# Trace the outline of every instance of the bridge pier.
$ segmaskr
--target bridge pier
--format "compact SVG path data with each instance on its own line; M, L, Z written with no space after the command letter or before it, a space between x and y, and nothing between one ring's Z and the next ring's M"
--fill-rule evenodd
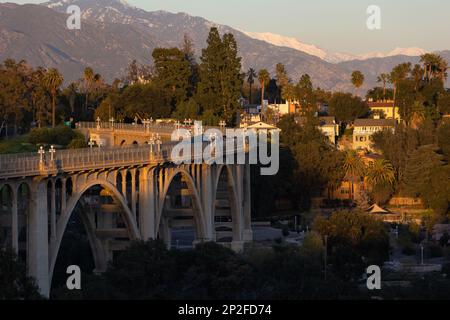
M34 277L42 295L48 298L50 293L49 262L48 224L47 188L46 181L34 181L33 189L31 193L31 201L29 222L28 243L28 271L30 276Z

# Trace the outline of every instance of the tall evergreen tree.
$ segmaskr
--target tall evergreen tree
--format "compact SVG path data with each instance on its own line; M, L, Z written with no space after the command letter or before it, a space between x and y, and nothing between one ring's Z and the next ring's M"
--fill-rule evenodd
M196 100L201 106L203 110L203 118L209 124L216 124L221 120L225 120L229 125L235 122L237 112L240 106L239 101L243 79L241 77L241 59L238 55L238 51L237 44L232 34L225 34L222 39L217 28L211 28L207 41L207 46L202 52L200 68L200 80L198 87Z
M153 51L152 57L153 56L156 74L154 80L157 85L170 93L172 97L172 107L173 107L182 102L186 101L188 92L190 72L190 65L184 53L180 49L176 48L164 49L166 48L158 48Z

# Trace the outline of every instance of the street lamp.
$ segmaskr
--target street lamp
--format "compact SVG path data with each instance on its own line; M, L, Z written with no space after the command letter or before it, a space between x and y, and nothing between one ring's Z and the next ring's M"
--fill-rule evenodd
M101 124L100 126L101 121L100 117L97 117L96 121L97 123L97 130L100 130Z
M162 141L158 133L156 137L156 142L158 149L158 154L161 154L161 149Z
M155 137L156 136L152 135L148 143L150 146L150 151L153 156L154 144L155 146Z
M91 138L88 143L88 145L90 148L91 150L95 145L95 140L94 142Z
M115 128L114 127L115 120L114 117L111 117L110 121L109 119L111 126L111 128Z
M56 152L56 151L53 145L52 145L49 151L50 155L50 159L52 163L54 160L54 156Z
M136 117L135 115L134 121L134 125L137 125L138 121L137 115Z
M44 146L40 146L38 153L40 156L40 164L42 165L44 162L44 157L46 152L45 151L43 147Z

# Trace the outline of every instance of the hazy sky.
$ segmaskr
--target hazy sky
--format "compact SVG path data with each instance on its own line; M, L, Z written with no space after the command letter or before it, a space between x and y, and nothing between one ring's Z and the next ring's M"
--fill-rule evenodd
M311 43L328 50L356 53L363 53L371 51L390 51L397 47L411 47L416 46L429 50L450 49L450 0L128 0L128 3L147 10L165 10L173 12L184 12L194 15L201 16L209 20L247 31L260 32L270 32L295 37L304 42ZM369 5L378 5L381 9L381 15L382 21L381 30L373 31L368 30L366 26L367 15L366 10ZM43 1L35 0L11 0L8 2L27 3L38 3Z

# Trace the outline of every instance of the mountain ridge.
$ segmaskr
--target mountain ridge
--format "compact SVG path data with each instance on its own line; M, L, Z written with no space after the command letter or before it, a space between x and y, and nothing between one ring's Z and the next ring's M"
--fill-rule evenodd
M292 48L274 45L267 42L249 37L246 33L228 26L215 23L204 18L192 16L182 12L176 13L161 10L150 12L130 5L120 0L55 0L39 5L28 4L24 5L0 3L0 61L8 58L25 59L35 66L56 67L61 70L67 81L77 80L86 66L92 67L109 81L122 76L130 62L134 59L143 64L152 64L151 51L157 47L177 47L181 45L185 33L193 39L197 56L201 56L201 51L206 45L206 40L211 27L216 25L221 33L233 33L237 41L244 71L251 67L257 70L265 68L274 74L277 62L284 63L293 82L297 82L302 74L309 73L315 86L330 90L354 92L350 79L351 72L360 67L362 72L366 74L366 84L357 92L361 95L376 84L376 77L379 73L389 71L392 64L397 61L411 60L416 62L416 58L399 56L380 59L370 59L363 61L348 61L336 63L330 63L314 55ZM79 5L82 11L82 30L68 30L64 24L67 18L66 7L72 4Z

